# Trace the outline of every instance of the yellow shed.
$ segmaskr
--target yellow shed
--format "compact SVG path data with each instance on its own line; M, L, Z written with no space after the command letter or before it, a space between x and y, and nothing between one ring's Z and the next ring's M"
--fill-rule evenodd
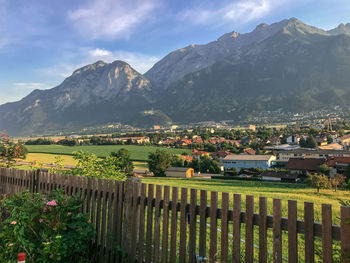
M165 171L167 177L175 177L186 178L190 178L194 176L194 170L193 168L183 167L169 167L168 169L167 167L166 173Z

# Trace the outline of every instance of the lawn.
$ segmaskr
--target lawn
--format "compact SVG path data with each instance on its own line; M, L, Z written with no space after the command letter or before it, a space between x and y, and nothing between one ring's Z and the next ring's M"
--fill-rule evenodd
M173 154L180 154L184 152L190 154L191 150L187 149L163 148L152 146L125 145L112 145L94 146L96 145L90 146L73 146L51 145L26 145L27 149L28 149L29 153L40 153L57 154L72 155L76 151L82 150L88 152L93 153L100 157L105 157L109 154L114 151L115 152L122 148L127 149L131 154L131 159L134 161L147 161L149 152L153 152L157 149L163 149Z

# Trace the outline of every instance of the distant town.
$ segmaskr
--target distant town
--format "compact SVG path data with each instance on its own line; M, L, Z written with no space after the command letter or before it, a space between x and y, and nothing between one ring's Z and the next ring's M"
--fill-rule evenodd
M161 148L168 148L187 149L181 154L176 154L177 161L172 163L172 166L181 167L192 167L196 173L200 172L204 173L229 176L234 176L242 178L258 178L262 180L288 182L298 182L305 179L310 174L318 173L321 167L327 166L327 175L331 177L337 174L344 174L350 163L350 124L333 117L321 119L308 124L299 124L295 123L270 125L268 126L250 125L234 127L225 122L208 122L198 123L193 126L187 126L170 125L166 127L156 125L151 129L138 129L117 124L100 127L106 131L116 130L120 132L93 134L83 134L90 129L86 129L79 134L25 138L15 138L25 145L51 145L55 144L69 146L108 145L128 145L155 146ZM199 160L206 159L212 160L211 169L201 169ZM146 171L135 171L135 173L145 173ZM187 176L183 173L179 176Z

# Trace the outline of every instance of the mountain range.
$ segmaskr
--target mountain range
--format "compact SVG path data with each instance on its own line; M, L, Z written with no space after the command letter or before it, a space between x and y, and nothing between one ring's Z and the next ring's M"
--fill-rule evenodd
M260 24L251 32L243 34L234 31L226 34L214 41L204 45L191 45L172 52L159 61L147 72L143 75L139 73L128 64L122 61L107 63L100 61L83 67L75 71L57 87L47 90L35 90L20 101L0 105L0 129L14 135L41 134L60 130L81 128L88 126L116 122L142 127L158 124L163 125L171 122L182 123L213 120L233 120L238 122L261 111L276 110L283 112L304 112L340 106L346 109L350 108L350 23L340 25L334 29L327 31L306 24L292 17L270 25Z

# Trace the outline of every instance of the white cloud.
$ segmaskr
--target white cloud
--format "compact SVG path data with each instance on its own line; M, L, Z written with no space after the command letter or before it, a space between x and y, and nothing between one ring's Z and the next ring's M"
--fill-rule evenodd
M107 38L111 39L128 37L132 28L137 25L142 23L147 20L152 12L156 7L156 0L130 0L126 1L120 0L94 0L77 9L70 11L68 15L69 20L72 21L76 29L85 36L92 39Z
M298 3L303 3L303 0L293 0L295 1L287 0L239 0L232 3L231 2L221 7L217 8L196 8L190 9L183 13L178 16L180 20L189 20L194 23L199 24L209 24L215 22L216 25L221 24L234 22L238 24L243 24L255 20L259 19L279 8L284 7L289 3L297 4ZM310 0L305 0L304 3L308 1Z
M13 84L16 90L18 90L25 89L23 90L30 89L30 90L37 89L45 89L51 87L44 83L32 82L29 83L25 82L18 82Z

